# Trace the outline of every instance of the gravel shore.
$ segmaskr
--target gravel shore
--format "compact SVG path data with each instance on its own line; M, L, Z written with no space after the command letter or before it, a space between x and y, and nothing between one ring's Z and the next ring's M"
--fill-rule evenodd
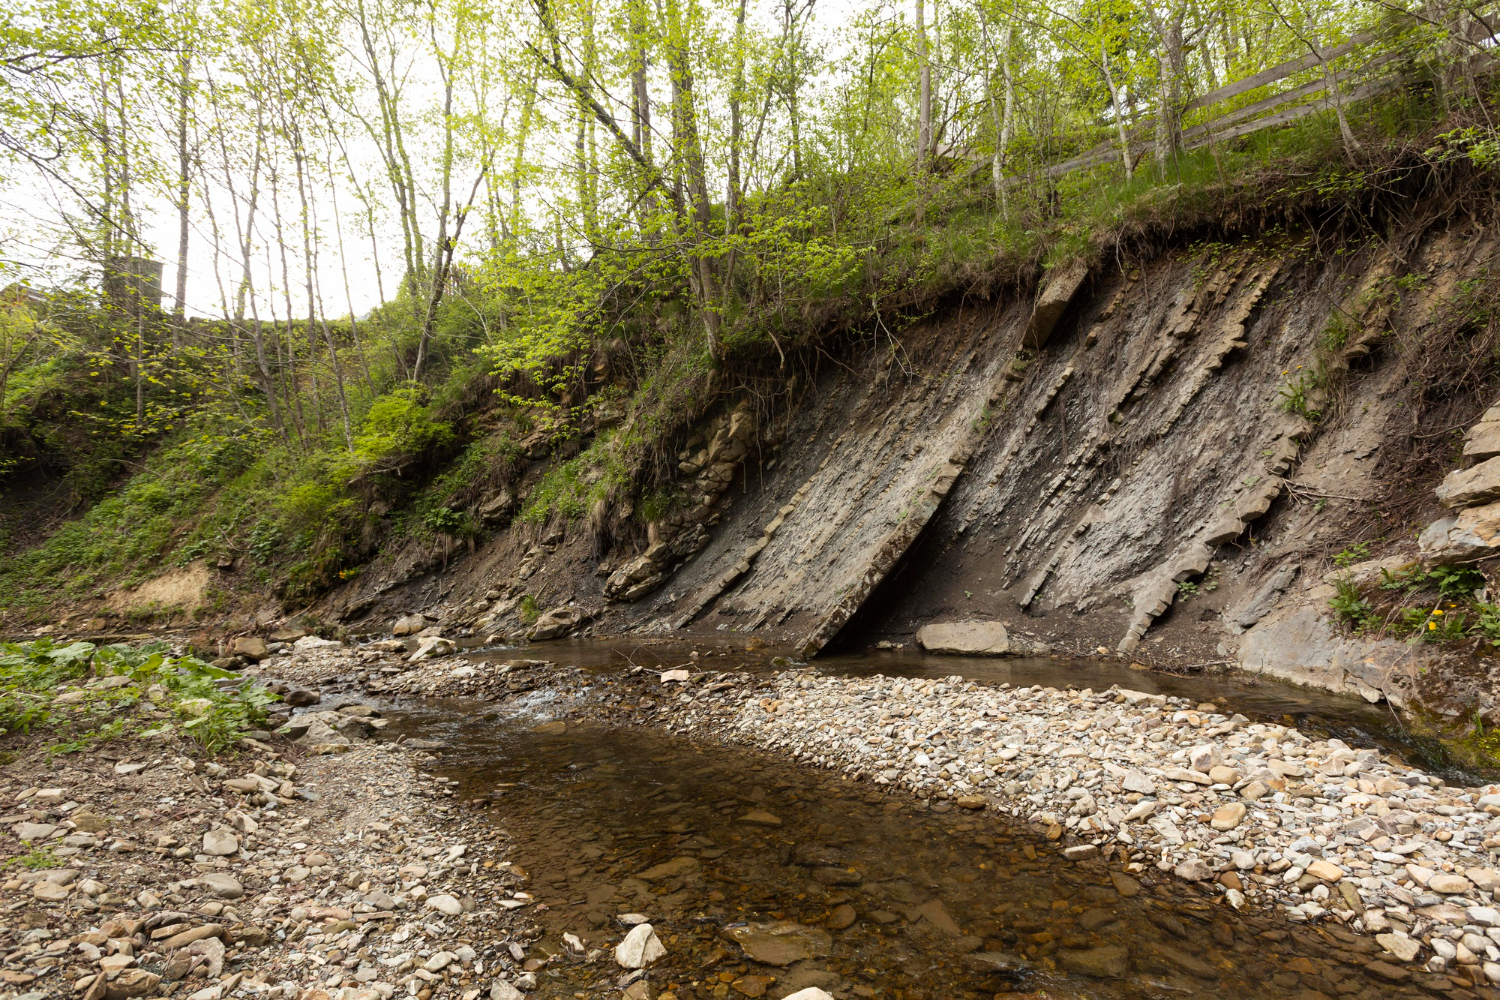
M824 677L811 670L786 670L773 675L716 672L689 663L673 670L610 674L588 673L531 660L496 663L450 658L417 666L389 657L369 677L372 690L389 694L456 695L500 700L543 687L556 694L547 709L558 716L596 714L741 743L908 793L935 809L999 810L1062 843L1067 858L1118 857L1138 872L1152 865L1186 880L1216 886L1227 906L1275 906L1295 922L1333 922L1376 937L1388 962L1463 975L1471 984L1500 983L1500 917L1493 894L1500 886L1494 855L1500 848L1500 787L1457 788L1379 751L1315 739L1286 726L1252 722L1219 706L1116 688L1103 691L981 685L955 677L944 680Z
M463 816L450 803L450 784L420 770L431 758L420 750L364 741L381 720L356 707L347 709L333 742L313 747L249 738L214 756L180 734L110 741L84 753L52 756L44 733L10 738L8 761L0 771L0 797L8 806L0 931L0 994L24 1000L63 997L103 1000L168 996L198 1000L253 996L330 1000L491 996L515 1000L543 963L528 954L534 937L521 873L508 866L505 840L492 825Z

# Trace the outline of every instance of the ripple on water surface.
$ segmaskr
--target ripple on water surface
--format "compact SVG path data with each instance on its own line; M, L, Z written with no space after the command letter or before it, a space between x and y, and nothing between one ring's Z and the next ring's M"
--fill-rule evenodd
M1301 998L1431 996L1468 984L1379 964L1379 947L1336 926L1298 927L1274 913L1236 914L1211 891L1185 885L1154 870L1127 875L1124 857L1064 860L1054 846L991 815L925 808L914 800L748 750L698 743L657 731L554 722L537 728L537 712L496 712L493 705L423 702L391 713L391 732L439 739L445 747L435 770L460 782L460 798L484 801L487 815L515 839L511 857L530 876L525 888L543 905L535 917L547 933L533 953L558 955L539 975L538 997L617 996L620 973L608 952L624 933L619 914L649 916L668 952L650 973L651 988L685 998L782 996L816 985L838 996L933 1000L1033 993L1052 997L1133 998L1176 996ZM606 952L593 965L568 957L560 938L567 932Z

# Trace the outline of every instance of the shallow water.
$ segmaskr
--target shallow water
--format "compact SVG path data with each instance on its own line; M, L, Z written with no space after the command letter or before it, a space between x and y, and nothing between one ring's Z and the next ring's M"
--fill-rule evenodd
M1289 998L1426 996L1449 981L1427 976L1394 983L1365 968L1380 949L1338 927L1297 927L1272 913L1234 913L1213 891L1188 886L1154 870L1126 877L1124 858L1065 861L1054 846L991 815L928 809L925 803L749 750L716 746L648 729L547 721L548 703L532 694L514 705L429 701L392 706L387 734L438 740L445 746L432 770L460 782L459 796L509 833L544 935L531 954L556 956L538 973L540 998L618 996L621 973L608 950L624 931L618 915L635 912L650 917L668 952L647 977L654 988L684 998L783 996L802 986L821 985L836 996L931 1000L1036 992L1068 998L1237 997ZM592 964L566 955L564 932L605 951ZM749 934L751 955L734 939Z
M1310 735L1339 738L1356 747L1375 747L1394 752L1453 783L1480 784L1486 779L1458 768L1437 742L1415 738L1388 705L1371 705L1359 698L1294 686L1233 671L1179 675L1134 669L1105 660L1044 657L995 658L936 656L910 650L821 655L810 664L822 674L856 677L877 675L942 679L956 674L979 683L1103 690L1115 685L1145 692L1208 701L1257 721L1274 721L1294 725ZM612 671L638 665L659 668L694 662L704 669L774 673L778 652L769 649L749 650L740 645L618 638L553 641L514 647L475 648L463 654L477 661L502 661L518 657L544 659L597 671ZM695 662L689 657L695 649L701 654Z

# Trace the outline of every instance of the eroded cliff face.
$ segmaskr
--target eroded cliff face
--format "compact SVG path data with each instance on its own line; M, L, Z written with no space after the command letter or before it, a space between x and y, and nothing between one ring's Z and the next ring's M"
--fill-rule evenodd
M596 554L584 531L512 527L425 594L450 622L496 632L518 631L512 607L523 591L587 608L598 631L756 636L813 654L833 642L907 641L927 621L975 619L1003 620L1015 636L1068 652L1116 655L1164 663L1229 663L1371 697L1408 696L1415 685L1409 646L1343 637L1327 621L1329 554L1347 545L1351 522L1394 489L1430 489L1435 483L1393 483L1392 443L1413 432L1406 379L1395 349L1441 319L1466 282L1483 279L1497 240L1487 228L1433 232L1404 250L1330 248L1296 237L1183 249L1130 265L1059 269L1032 296L954 304L901 334L848 353L795 393L793 406L765 415L745 399L732 400L681 453L684 505L640 547ZM385 595L383 614L422 601L404 586ZM1493 399L1455 402L1458 418L1471 421Z

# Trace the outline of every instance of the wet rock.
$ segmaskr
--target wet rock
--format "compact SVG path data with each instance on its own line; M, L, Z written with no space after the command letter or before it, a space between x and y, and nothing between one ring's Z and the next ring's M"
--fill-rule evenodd
M1063 854L1068 860L1077 861L1098 857L1100 853L1098 846L1090 844L1068 847L1063 850Z
M832 930L843 930L853 925L857 919L857 914L853 906L846 904L842 904L832 909L825 924Z
M993 621L973 621L969 622L941 623L927 625L918 630L916 638L919 646L928 653L953 655L1000 656L1010 652L1011 644L1006 628L1002 623Z
M1102 946L1089 949L1064 949L1057 952L1058 965L1068 971L1096 978L1124 978L1130 974L1129 954L1126 948L1121 946Z
M798 961L827 956L832 946L831 936L825 931L789 921L780 921L774 923L745 925L728 928L723 932L724 936L737 943L751 960L774 966L786 966Z
M1421 942L1413 939L1403 932L1376 934L1376 940L1379 945L1403 963L1409 963L1415 961L1421 950Z
M290 707L303 707L317 704L321 699L320 695L314 691L303 689L294 689L287 692L283 697L283 702Z
M933 899L915 909L914 914L941 932L951 937L963 937L963 932L946 910L941 900Z
M666 955L666 950L658 938L651 923L643 923L634 927L616 947L614 953L615 960L622 968L633 969L645 968Z
M960 796L955 800L955 804L960 808L968 810L982 810L987 807L988 801L983 795L972 794Z
M740 817L739 822L747 825L771 827L779 827L783 825L780 818L765 810L753 810Z
M659 864L640 873L636 877L647 882L686 875L697 870L701 864L699 860L693 857L683 856Z

